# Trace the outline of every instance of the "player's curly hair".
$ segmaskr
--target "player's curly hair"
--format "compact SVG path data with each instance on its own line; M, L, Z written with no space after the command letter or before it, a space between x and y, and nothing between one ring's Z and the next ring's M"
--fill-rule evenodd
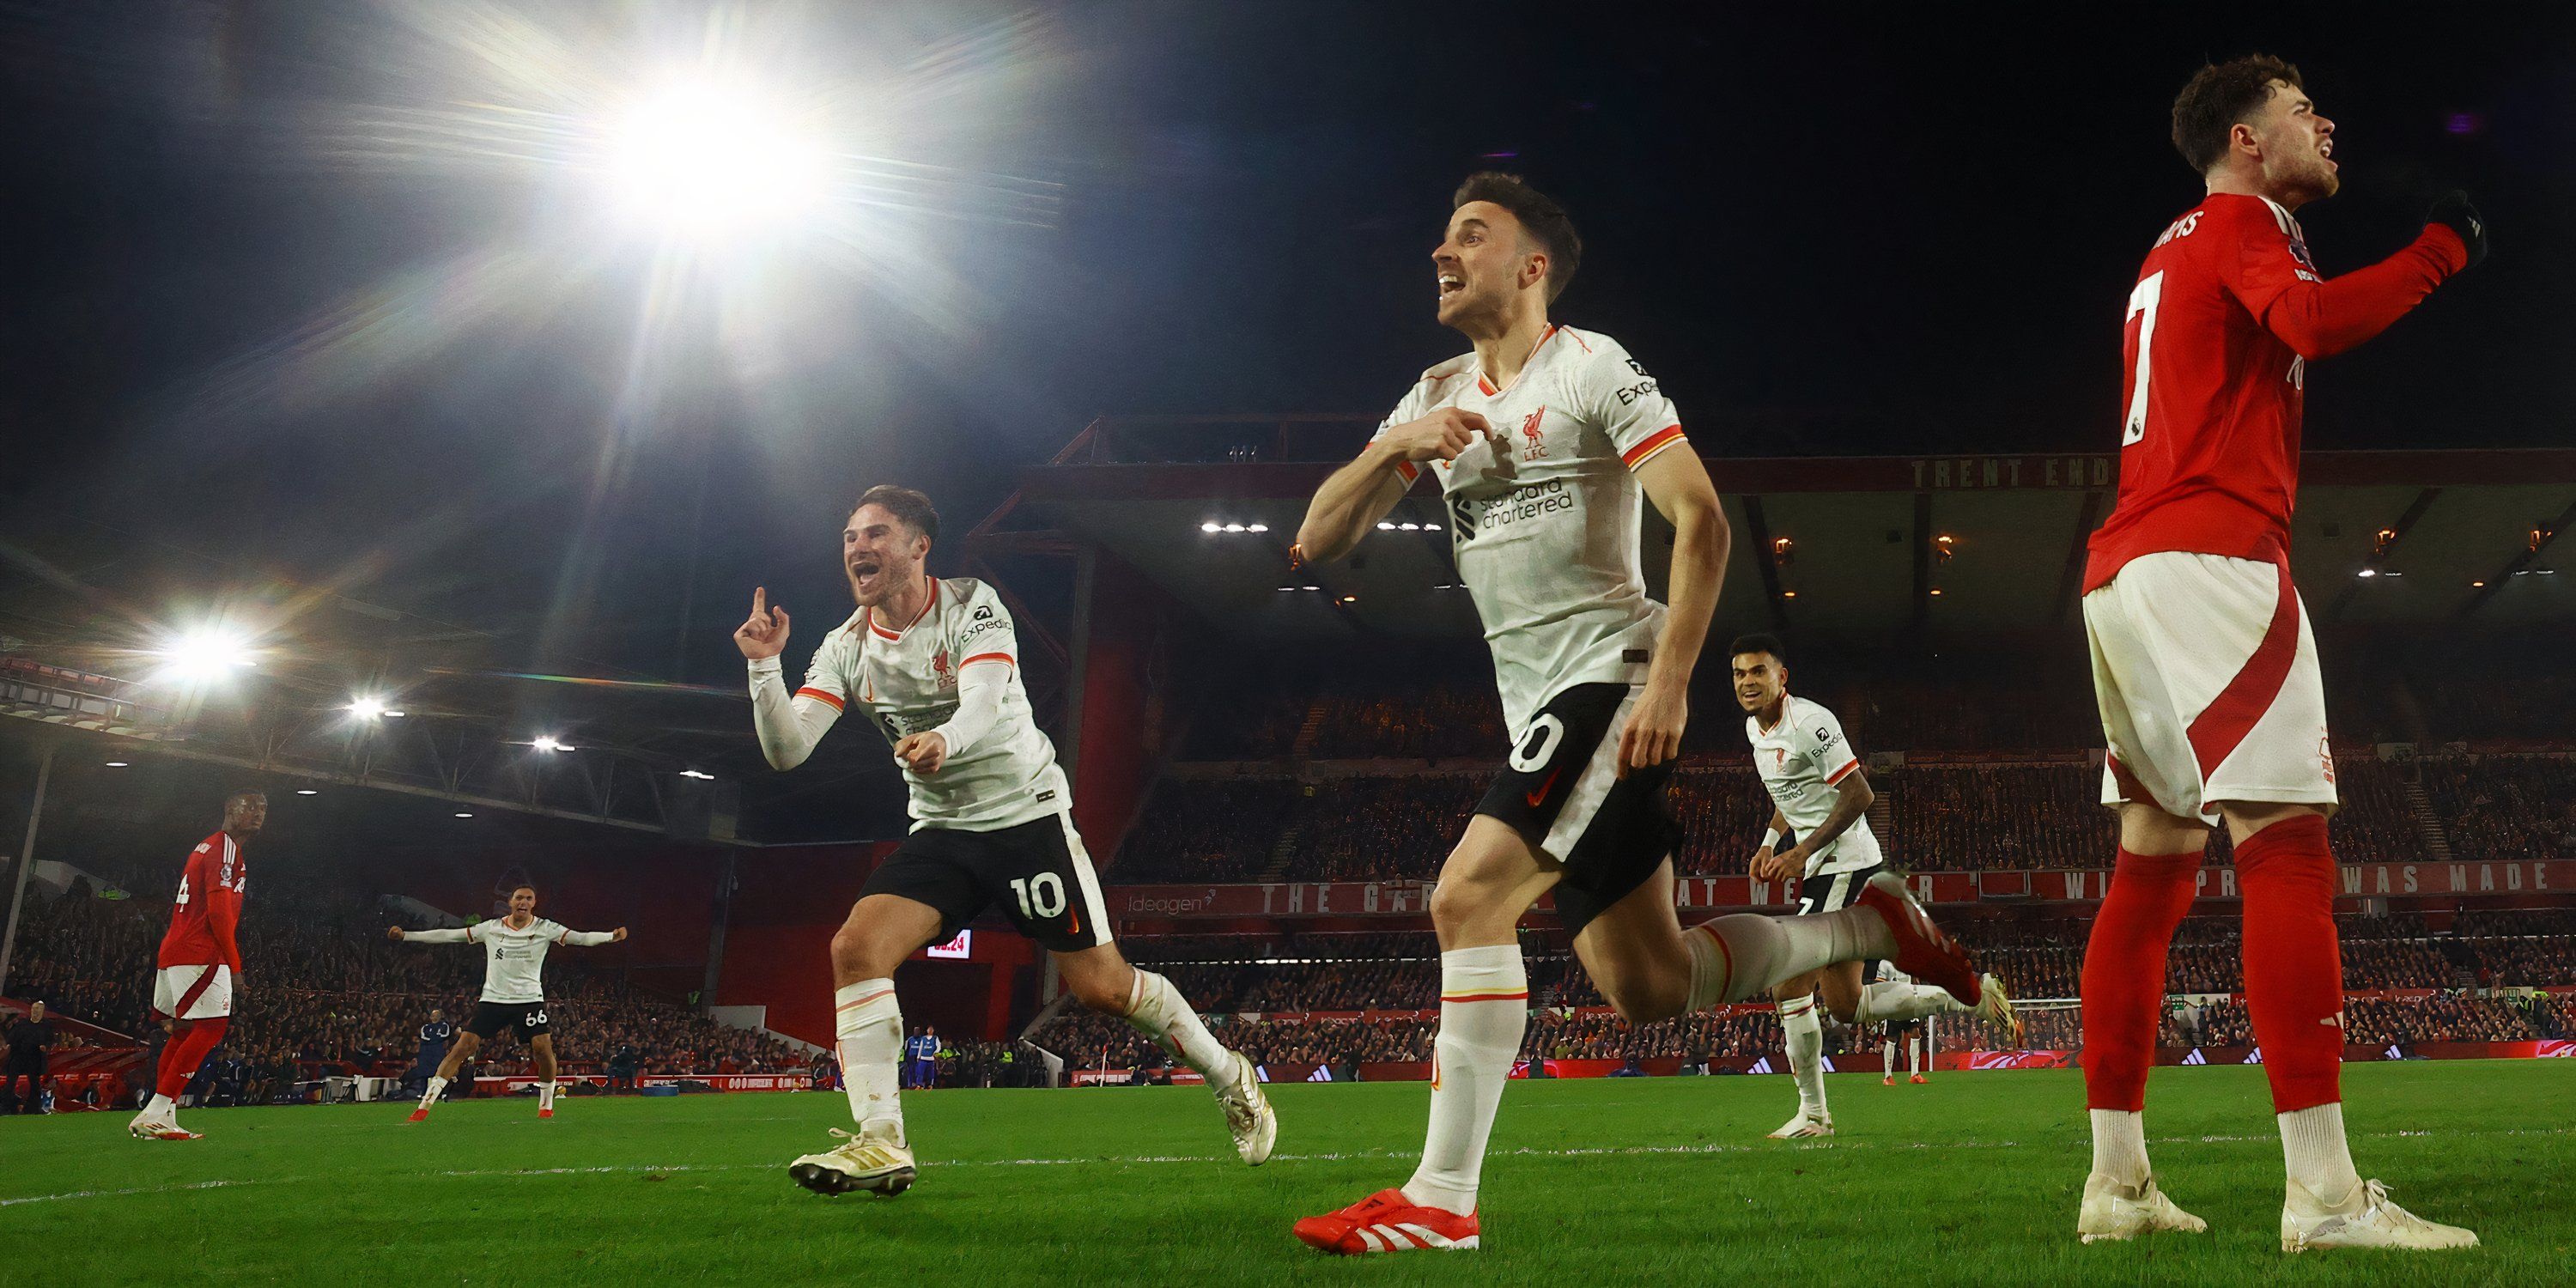
M1529 185L1519 176L1496 170L1470 174L1453 195L1453 210L1475 201L1489 202L1513 213L1527 235L1549 258L1547 298L1551 304L1569 287L1580 265L1583 243L1569 216L1557 202Z
M929 498L922 492L894 485L882 484L867 489L858 500L853 510L871 505L879 506L923 536L935 542L938 534L939 518Z
M2218 64L2204 65L2180 92L2172 107L2172 142L2193 170L2206 174L2226 155L2231 127L2247 120L2271 98L2275 81L2296 89L2304 89L2299 69L2280 58L2264 54L2251 54Z

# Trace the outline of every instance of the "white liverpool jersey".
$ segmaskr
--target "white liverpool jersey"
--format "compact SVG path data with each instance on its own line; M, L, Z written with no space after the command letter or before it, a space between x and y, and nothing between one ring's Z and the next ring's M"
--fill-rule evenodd
M1838 783L1859 768L1856 754L1848 744L1836 717L1821 704L1784 694L1782 721L1765 730L1756 716L1747 716L1746 730L1759 776L1782 817L1801 841L1826 822L1839 798ZM1884 854L1865 815L1856 819L1831 845L1811 853L1802 876L1853 872L1881 864Z
M1493 658L1508 730L1516 742L1541 707L1571 686L1592 682L1641 683L1666 610L1647 596L1640 559L1643 492L1632 472L1658 453L1686 443L1677 413L1652 377L1610 337L1560 325L1544 334L1510 387L1497 388L1483 376L1472 353L1429 369L1379 428L1378 434L1449 405L1482 415L1502 441L1499 446L1479 438L1453 462L1435 462L1445 496L1458 572L1476 604ZM1409 462L1400 467L1408 486L1420 472Z
M1009 664L1010 673L997 718L983 736L928 777L905 770L913 830L931 826L992 831L1067 811L1071 796L1051 742L1039 729L1017 666L1016 635L1009 613L993 589L974 578L933 579L926 605L912 622L895 624L874 619L870 609L857 612L820 646L795 697L813 699L838 712L855 705L891 745L908 735L940 727L958 711L958 672L971 663L993 661Z
M463 941L484 947L488 968L480 1000L497 1003L542 1003L542 969L549 948L558 942L586 946L613 938L608 932L577 932L543 917L533 919L525 929L512 928L504 918L471 924L462 930ZM410 938L427 939L438 932L415 932Z

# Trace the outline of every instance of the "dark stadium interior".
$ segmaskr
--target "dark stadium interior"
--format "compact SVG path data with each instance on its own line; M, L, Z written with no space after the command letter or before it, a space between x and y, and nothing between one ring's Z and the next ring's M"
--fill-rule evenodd
M182 860L239 787L268 793L268 829L250 845L240 1010L201 1087L208 1103L324 1100L358 1076L417 1086L425 1016L473 1009L482 959L384 934L494 916L521 879L565 925L633 936L550 959L549 1002L567 1077L831 1084L833 932L908 826L901 775L861 719L787 775L764 763L730 632L755 586L796 612L789 681L850 605L831 547L862 487L920 486L943 511L930 570L1002 588L1037 720L1058 747L1123 946L1277 1080L1426 1077L1442 990L1427 889L1509 750L1489 656L1434 494L1412 493L1346 562L1301 567L1288 549L1308 499L1422 368L1460 347L1430 316L1426 252L1464 172L1514 169L1566 197L1589 242L1565 318L1617 334L1664 381L1713 476L1735 541L1671 787L1684 920L1793 901L1747 871L1770 813L1729 687L1724 642L1750 630L1786 639L1793 691L1836 710L1878 796L1869 823L1957 936L2032 1006L2019 1053L1964 1021L1935 1024L1943 1056L2081 1060L2078 979L2115 841L2078 592L2085 541L2116 493L2119 300L2148 241L2200 191L2163 134L2175 82L2212 53L2278 44L2343 123L2350 192L2300 215L2325 272L2358 268L2414 234L2436 192L2472 189L2497 229L2495 255L2378 342L2312 371L2292 566L2315 621L2330 709L2347 1059L2477 1055L2576 1040L2576 536L2566 372L2576 273L2576 44L2566 9L2474 24L2239 12L2107 25L2091 43L2006 15L1719 7L1665 34L1636 19L1473 22L1421 5L811 6L785 63L900 87L884 164L917 168L827 255L677 258L581 234L583 184L474 113L494 36L434 5L41 3L0 10L9 277L0 460L0 1046L37 999L68 1023L52 1048L64 1104L132 1103L162 1043L150 965ZM954 957L917 953L896 974L908 1022L938 1026L942 1086L1032 1082L1040 1052L1097 1081L1172 1063L1126 1023L1068 1005L1046 956L989 913ZM1528 917L1529 1060L1770 1071L1783 1031L1766 1001L1629 1026L1584 971L1551 904ZM2159 1059L2246 1060L2252 1049L2231 849L2222 828L2168 967ZM231 623L254 654L195 690L155 674L178 638ZM514 23L606 41L621 20L572 2L490 6ZM1469 114L1420 50L1515 87ZM524 1044L483 1052L487 1093L533 1072ZM1672 533L1650 514L1642 563L1660 595ZM1876 1035L1832 1025L1830 1050L1876 1069ZM0 1109L39 1105L44 1089L0 1076Z

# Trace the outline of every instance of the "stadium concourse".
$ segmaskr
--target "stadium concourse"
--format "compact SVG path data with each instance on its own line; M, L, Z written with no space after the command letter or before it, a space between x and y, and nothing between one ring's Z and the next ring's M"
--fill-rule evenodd
M57 1027L47 1079L0 1082L9 1104L108 1105L139 1090L153 1039L144 972L178 863L226 789L261 784L276 803L243 936L247 986L234 1030L195 1091L214 1101L315 1099L342 1077L417 1083L429 1010L458 1022L473 1006L474 955L387 943L381 929L492 916L507 882L532 881L567 925L632 925L633 940L556 963L554 1032L568 1079L757 1088L830 1080L830 999L811 969L887 840L810 843L816 806L754 772L746 734L678 713L712 698L652 685L601 694L584 721L589 750L521 748L518 762L438 758L440 744L313 719L278 738L232 710L161 711L129 680L84 670L35 639L0 664L13 755L53 754L49 806L6 977L7 1018L43 999ZM1500 718L1472 614L1447 574L1439 509L1417 500L1331 572L1291 568L1284 540L1305 488L1365 427L1341 418L1097 423L966 538L940 571L988 578L1018 605L1031 690L1074 769L1076 806L1130 957L1166 975L1274 1080L1425 1077L1438 977L1425 885L1499 762ZM2297 549L2332 681L2349 1058L2565 1053L2576 1033L2576 681L2576 574L2560 577L2558 532L2576 500L2576 452L2316 455ZM2075 551L2109 495L2107 455L1929 460L1711 460L1740 538L1715 634L1766 628L1790 641L1792 689L1836 708L1879 793L1871 823L1918 889L2031 1007L2023 1048L2003 1052L1966 1024L1935 1026L1942 1067L2058 1065L2082 1058L2073 994L2112 844L2082 642L2073 629ZM993 922L902 967L906 1020L940 1034L942 1085L1159 1080L1176 1072L1130 1029L1061 1006L1040 955ZM1763 1002L1637 1028L1611 1016L1545 907L1525 927L1535 1010L1521 1054L1553 1075L1779 1068L1781 1034ZM1675 793L1683 915L1787 905L1794 890L1745 875L1767 811L1720 668L1702 663ZM2222 833L2169 968L2164 1061L2255 1059L2241 996L2233 877ZM491 687L447 639L417 659L447 735L492 728ZM480 1092L525 1086L524 1045L485 1049ZM2045 536L2066 576L2031 578L2027 546ZM399 651L363 618L337 644ZM1830 1049L1874 1051L1873 1038L1836 1028ZM269 683L301 683L289 659L264 670Z

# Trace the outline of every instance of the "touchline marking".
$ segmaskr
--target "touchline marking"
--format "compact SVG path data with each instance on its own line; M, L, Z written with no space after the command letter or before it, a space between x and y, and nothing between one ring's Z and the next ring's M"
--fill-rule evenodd
M140 1196L260 1184L283 1183L278 1181L209 1180L200 1182L164 1186L70 1192L62 1194L0 1198L0 1207L77 1199Z
M1576 1158L1623 1156L1679 1156L1797 1151L2062 1149L2062 1142L1978 1141L1936 1142L1878 1142L1838 1138L1831 1143L1763 1144L1716 1142L1680 1145L1497 1149L1490 1153L1509 1157ZM442 1170L431 1175L461 1179L499 1179L581 1175L696 1173L784 1170L779 1163L612 1165L547 1168ZM277 1177L240 1180L213 1180L164 1186L0 1198L0 1207L86 1199L149 1196L210 1189L342 1181L349 1178ZM1049 1167L1095 1165L1154 1165L1234 1162L1231 1155L1088 1156L1084 1157L929 1160L924 1167ZM2576 1135L2576 1127L2476 1130L2433 1133L2418 1129L2348 1133L2355 1139L2520 1137ZM1419 1159L1419 1151L1375 1150L1273 1155L1276 1161L1317 1162ZM2155 1144L2226 1143L2277 1143L2277 1134L2243 1135L2214 1134L2149 1138Z

